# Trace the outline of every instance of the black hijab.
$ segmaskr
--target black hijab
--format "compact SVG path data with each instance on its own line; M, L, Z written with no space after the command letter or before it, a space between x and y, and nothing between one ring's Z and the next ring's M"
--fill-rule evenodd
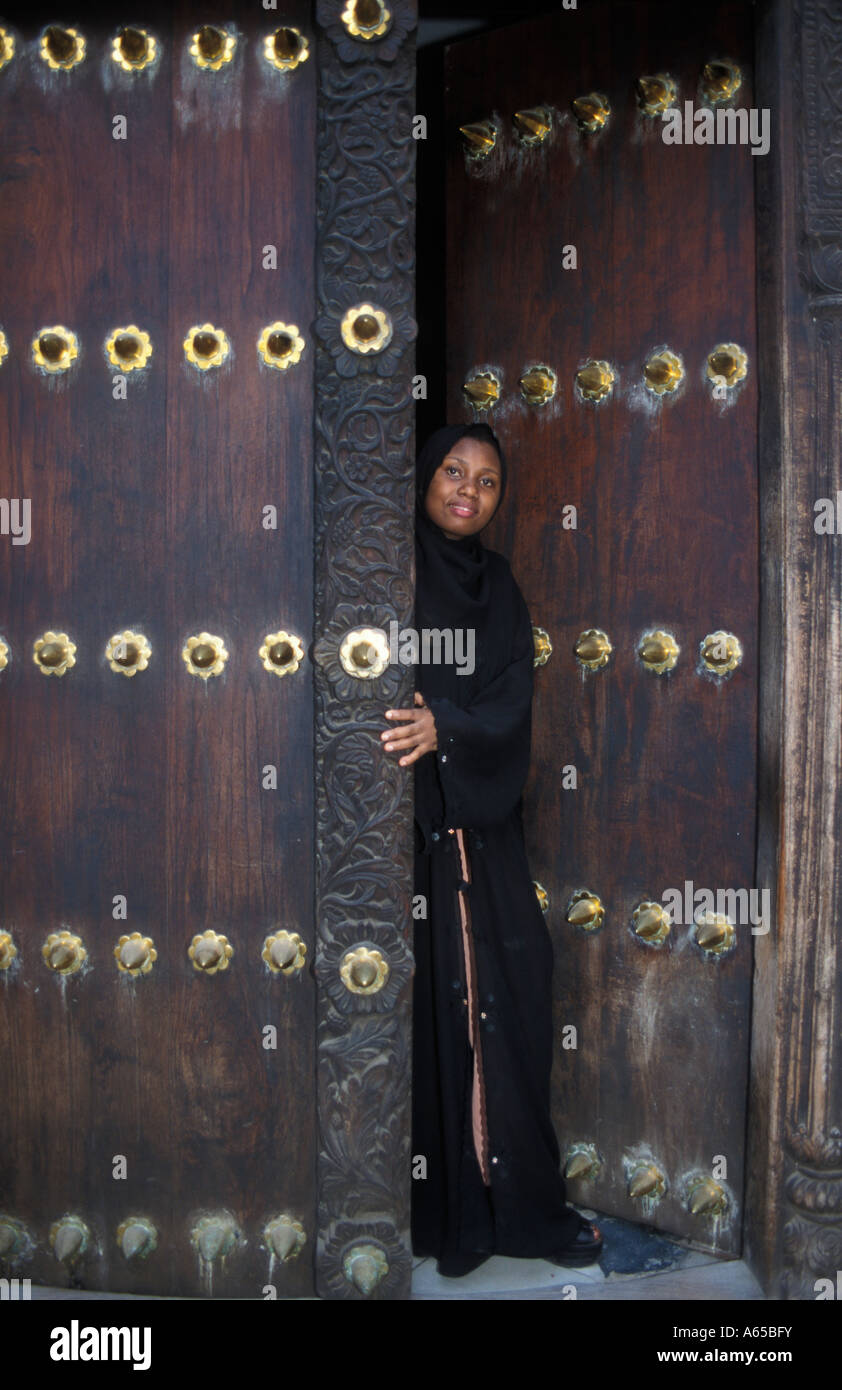
M470 437L492 446L498 454L501 472L500 491L496 511L504 497L507 473L505 456L496 436L487 424L476 423L469 425L449 425L436 430L427 440L417 460L416 479L416 609L418 626L455 626L476 624L489 603L490 595L489 553L482 544L478 534L451 540L426 514L425 498L433 478L444 459L460 439Z

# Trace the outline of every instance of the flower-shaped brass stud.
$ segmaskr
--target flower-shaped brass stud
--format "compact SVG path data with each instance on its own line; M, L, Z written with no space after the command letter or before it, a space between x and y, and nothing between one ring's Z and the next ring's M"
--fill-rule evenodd
M459 127L460 132L463 138L463 146L465 154L469 160L480 160L486 158L496 146L498 131L496 123L490 119L465 124Z
M4 639L0 639L0 671L4 670L8 665L10 654L10 648Z
M392 334L392 322L388 314L370 303L359 303L348 309L341 322L340 329L343 341L353 352L365 354L380 352L390 341Z
M581 633L574 646L574 652L579 663L588 670L599 670L606 666L613 650L612 645L606 633L598 629L587 629Z
M0 330L0 365L9 353L8 341L5 334Z
M15 47L14 37L4 28L0 27L0 70L8 64L14 55Z
M208 1214L200 1218L194 1225L191 1232L191 1241L205 1263L210 1265L217 1259L223 1259L234 1250L241 1240L241 1233L232 1215L225 1210L215 1214Z
M268 1222L263 1231L264 1242L274 1256L284 1263L290 1262L298 1256L306 1241L306 1233L302 1222L285 1213Z
M144 69L155 60L157 49L156 39L145 30L132 27L124 27L114 39L112 45L112 59L124 72L135 72Z
M598 896L583 888L576 891L571 897L567 907L566 919L569 923L585 931L590 932L598 930L602 925L605 913L605 909Z
M76 29L50 25L44 31L40 38L39 55L50 69L68 71L83 61L86 48L86 41Z
M681 359L669 349L665 348L648 358L644 365L643 373L644 381L647 390L659 396L676 390L684 378L685 370Z
M571 1180L592 1181L597 1178L602 1167L602 1161L595 1145L591 1143L581 1142L570 1145L567 1153L564 1172L565 1177Z
M49 1235L49 1242L57 1260L68 1266L76 1263L85 1253L91 1243L91 1233L85 1222L80 1218L69 1214L52 1224Z
M283 26L264 39L264 59L278 71L289 71L295 69L309 57L309 41L296 27Z
M370 680L379 677L388 667L390 660L390 650L387 636L381 629L371 628L362 628L349 631L340 645L339 654L340 663L347 673L362 680Z
M127 629L110 637L104 653L112 671L131 677L148 667L151 656L151 648L147 640L142 634Z
M547 891L539 882L533 880L533 886L535 890L537 900L542 912L545 914L548 912L550 903Z
M307 948L298 933L281 930L265 938L262 953L262 958L272 972L289 976L300 971L305 963Z
M686 1208L693 1215L708 1217L716 1217L722 1215L727 1209L729 1204L726 1190L706 1174L698 1173L691 1176L687 1184Z
M667 632L659 629L645 632L638 647L637 653L645 667L656 674L661 674L674 668L676 664L680 650L673 636Z
M0 933L0 970L6 970L11 968L18 953L17 949L10 933L4 931Z
M670 915L661 904L651 900L643 900L635 909L632 915L631 924L634 934L650 946L661 946L668 938L672 925Z
M150 972L157 957L157 952L154 947L152 939L136 931L128 935L121 935L114 950L114 955L118 969L122 972L136 977Z
M736 635L720 630L705 635L700 644L700 658L703 665L712 672L718 675L727 675L741 663L743 655L742 645Z
M380 952L365 945L361 945L355 949L346 953L340 965L340 976L347 989L354 994L370 995L378 992L383 986L389 976L389 965Z
M204 631L189 637L181 653L189 672L205 680L221 674L229 655L222 638Z
M346 1279L361 1293L366 1296L370 1295L377 1286L388 1274L389 1266L385 1251L379 1246L367 1243L355 1245L344 1255L343 1266Z
M534 667L546 665L553 650L551 641L546 631L542 627L533 626L534 659L533 663Z
M512 119L518 137L523 144L529 146L540 145L546 141L552 129L552 113L550 108L546 106L539 106L534 108L528 108L515 112Z
M583 399L595 402L601 402L611 395L615 379L615 373L607 361L603 360L589 359L587 363L577 371L575 382L577 390Z
M195 935L188 950L188 955L197 971L207 975L211 975L227 968L233 955L233 949L225 936L209 929L201 934Z
M652 1161L640 1161L629 1166L628 1177L628 1194L634 1199L654 1202L664 1195L666 1190L666 1181L665 1176L661 1169Z
M136 325L132 324L125 327L115 329L106 341L105 350L109 363L118 368L122 372L139 370L146 366L152 354L152 347L149 334L141 330Z
M264 668L281 677L296 672L304 659L304 650L302 641L284 630L267 634L259 650L259 655Z
M581 130L590 133L598 131L604 128L611 114L611 110L607 96L603 93L594 91L573 99L571 105Z
M542 406L552 399L557 389L557 375L551 368L545 365L540 365L529 368L520 378L519 382L522 394L527 403L534 406Z
M694 934L696 942L706 955L721 956L733 950L736 943L736 934L734 925L725 914L708 911L696 913L694 920L695 927Z
M60 324L53 327L40 330L32 344L33 361L41 369L51 375L68 370L79 354L78 341L74 333Z
M157 1247L157 1230L154 1224L145 1217L129 1216L119 1225L116 1235L117 1244L126 1261L146 1259Z
M492 372L478 372L464 381L462 389L464 394L476 410L481 411L491 408L499 400L501 388L500 379Z
M706 374L709 381L716 385L724 386L727 390L731 390L747 377L747 353L736 343L723 343L717 345L707 357Z
M203 70L216 71L233 60L237 40L235 34L215 26L205 25L193 34L189 52L196 66Z
M305 339L300 335L297 325L276 321L263 329L257 344L258 352L261 358L268 366L280 370L286 370L300 361L305 345Z
M742 75L739 66L729 59L718 58L705 63L700 80L700 89L704 101L713 106L731 101L742 82Z
M219 366L226 360L230 351L229 341L224 331L209 323L191 327L183 343L184 352L188 361L203 371Z
M44 674L62 676L75 664L76 646L65 632L56 632L48 630L34 642L33 659Z
M382 0L348 0L340 16L342 23L349 34L358 40L369 41L378 38L387 32L392 20L392 13Z
M636 93L638 106L644 115L651 117L659 116L674 104L677 96L677 87L675 82L667 73L658 73L653 75L642 76L636 80Z
M48 967L55 972L64 975L72 974L80 969L87 957L87 952L80 937L62 928L58 933L51 933L42 947L42 956Z

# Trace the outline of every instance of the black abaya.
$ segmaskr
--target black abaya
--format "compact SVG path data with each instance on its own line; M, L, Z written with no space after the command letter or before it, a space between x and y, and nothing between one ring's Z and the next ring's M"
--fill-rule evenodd
M423 512L423 496L439 461L468 429L456 427L436 433L419 459L419 508L417 520L417 627L472 627L476 635L476 671L466 677L452 665L419 665L417 684L435 718L438 747L416 763L415 893L426 896L428 918L415 922L413 1085L413 1156L424 1155L427 1173L412 1185L412 1234L415 1253L436 1256L442 1274L462 1274L491 1254L549 1258L575 1237L581 1222L568 1205L557 1140L550 1117L550 1076L553 1053L551 987L554 952L532 882L523 837L521 798L529 764L534 646L529 612L505 559L482 546L477 537L449 541Z

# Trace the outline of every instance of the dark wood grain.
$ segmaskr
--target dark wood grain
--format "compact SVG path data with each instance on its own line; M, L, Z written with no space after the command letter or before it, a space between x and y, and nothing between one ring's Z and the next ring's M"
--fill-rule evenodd
M723 1252L739 1250L752 943L749 925L738 927L737 953L721 961L704 959L686 926L675 926L668 948L654 951L633 935L629 920L636 903L673 887L752 888L755 839L758 561L753 180L755 159L746 146L668 146L636 110L633 83L637 75L666 70L678 80L681 100L694 99L702 63L724 52L744 68L738 105L752 106L752 7L722 4L666 16L662 6L591 4L454 45L448 57L448 398L451 418L470 418L460 386L472 369L494 366L503 374L503 396L490 417L510 455L512 491L488 541L510 555L534 620L552 636L554 655L536 674L532 773L527 794L528 844L533 873L550 893L549 927L556 946L556 1022L560 1039L554 1075L554 1115L563 1150L580 1139L596 1143L606 1162L597 1184L570 1184L573 1200L652 1223ZM687 1213L681 1183L692 1170L710 1172L715 1155L726 1155L732 1213L717 1226ZM702 378L707 353L722 340L739 342L749 355L749 376L735 401L723 408ZM665 343L681 354L689 375L679 398L654 406L639 385L645 356ZM624 1160L647 1149L664 1168L671 1190L650 1212L627 1196ZM743 665L720 684L695 670L700 639L720 626L739 635ZM609 359L620 372L613 399L595 409L574 396L574 373L589 356ZM566 115L544 147L518 148L510 123L514 110L544 102ZM501 147L487 164L466 168L457 126L494 114L503 124ZM674 673L655 678L634 657L643 630L661 626L673 633L682 651ZM608 94L614 115L597 137L579 136L568 103L593 87ZM529 408L519 395L518 375L538 361L551 365L560 377L557 398L544 409ZM608 669L584 674L571 652L578 634L592 625L607 630L615 650ZM590 937L565 923L567 899L581 886L598 893L606 908L605 925ZM562 768L576 766L579 790L562 790ZM578 531L562 528L562 508L578 507ZM561 1049L561 1029L573 1023L579 1048ZM563 247L577 247L578 270L562 269Z

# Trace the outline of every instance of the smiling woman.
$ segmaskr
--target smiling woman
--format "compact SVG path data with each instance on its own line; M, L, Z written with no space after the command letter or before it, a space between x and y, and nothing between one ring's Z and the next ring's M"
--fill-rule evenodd
M455 1277L469 1272L493 1254L529 1257L577 1267L597 1259L602 1243L598 1230L567 1205L558 1144L550 1119L552 946L534 892L523 840L521 797L529 765L534 647L529 613L505 558L483 547L477 535L497 511L506 490L506 461L496 437L487 425L445 427L432 434L418 459L416 530L416 623L434 629L464 627L474 632L476 660L470 675L446 663L420 667L414 709L386 711L395 726L383 733L384 747L415 768L415 890L428 904L428 917L415 928L413 1099L413 1157L425 1159L413 1184L412 1231L415 1254L436 1256L440 1274Z

